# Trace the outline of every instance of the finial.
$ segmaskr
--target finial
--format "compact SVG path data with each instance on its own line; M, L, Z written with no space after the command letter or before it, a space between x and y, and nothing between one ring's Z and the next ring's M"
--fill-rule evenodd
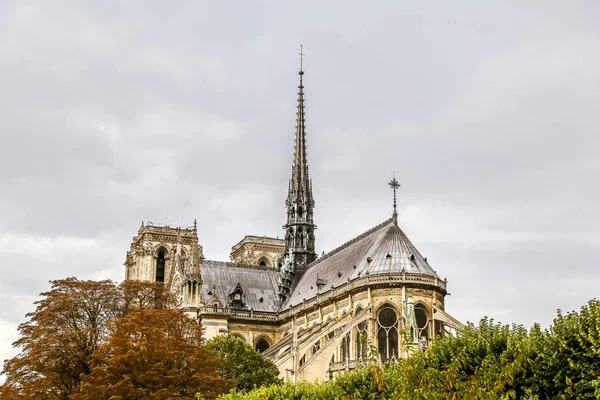
M393 190L393 224L398 225L397 201L396 196L397 189L401 187L401 184L396 180L395 173L394 174L393 178L388 184Z
M194 219L194 223L193 227L194 225L194 230L197 230L197 221L198 220Z
M306 55L303 52L303 46L301 43L301 48L300 53L298 53L300 56L300 69L299 74L302 75L303 73L303 57Z

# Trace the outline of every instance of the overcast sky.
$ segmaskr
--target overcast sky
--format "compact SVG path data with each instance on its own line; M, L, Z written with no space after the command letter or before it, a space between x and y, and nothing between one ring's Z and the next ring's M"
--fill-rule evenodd
M600 279L600 155L600 3L594 1L333 2L65 1L4 1L0 1L0 235L0 360L16 354L9 344L17 337L16 328L50 280L68 277L123 280L125 253L142 220L188 226L197 218L199 239L207 258L227 261L231 246L247 234L281 236L285 215L284 202L292 159L300 42L304 45L308 155L315 196L318 252L330 250L391 216L392 195L387 184L394 172L403 186L399 193L400 226L450 286L445 309L462 321L477 321L485 315L507 323L551 323L557 309L576 309L598 294Z

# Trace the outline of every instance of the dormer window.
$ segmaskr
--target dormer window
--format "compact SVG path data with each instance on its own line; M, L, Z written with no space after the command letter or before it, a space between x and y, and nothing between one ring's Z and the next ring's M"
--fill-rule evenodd
M239 282L229 295L229 304L231 308L237 309L241 309L245 307L243 292L243 291Z
M316 282L316 283L318 290L320 290L324 287L326 283L324 279L317 277Z

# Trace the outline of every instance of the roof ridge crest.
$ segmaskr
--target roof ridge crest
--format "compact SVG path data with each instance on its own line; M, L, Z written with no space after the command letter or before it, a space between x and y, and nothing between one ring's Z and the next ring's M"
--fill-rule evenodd
M276 271L275 269L264 266L250 264L238 263L230 261L224 261L204 259L200 264L201 267L204 264L210 264L234 268L241 268L261 270L270 271Z
M392 222L393 218L389 218L383 222L353 238L327 253L321 257L318 258L312 263L308 266L310 267L319 263L327 259L366 237Z

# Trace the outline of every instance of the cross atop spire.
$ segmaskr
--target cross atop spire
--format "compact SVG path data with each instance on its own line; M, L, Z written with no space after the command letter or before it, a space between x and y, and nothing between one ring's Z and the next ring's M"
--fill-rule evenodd
M300 52L298 53L300 56L300 70L299 72L302 76L303 72L303 57L306 55L303 52L303 46L301 43L300 47L301 46Z
M395 225L398 225L397 200L397 194L396 196L397 189L401 187L401 184L396 180L395 173L393 177L393 178L388 184L393 190L393 221Z

